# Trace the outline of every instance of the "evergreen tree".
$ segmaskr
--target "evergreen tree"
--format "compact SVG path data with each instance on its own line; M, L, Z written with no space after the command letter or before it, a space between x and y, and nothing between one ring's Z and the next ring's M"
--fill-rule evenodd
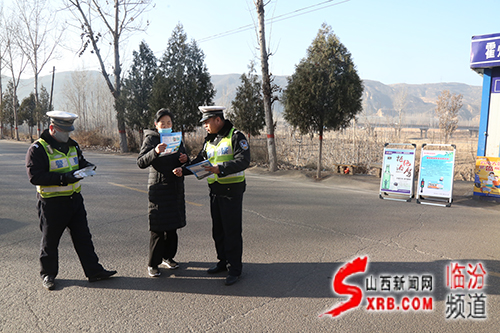
M31 92L29 96L23 99L19 108L18 116L18 120L19 124L25 123L28 125L31 142L33 142L33 129L36 124L36 112L37 106L35 93Z
M2 102L0 106L2 121L5 124L10 125L11 132L10 134L11 138L14 138L13 128L16 127L15 122L14 112L19 106L19 102L17 97L14 92L14 85L12 81L9 81L7 85L7 90L3 93Z
M255 70L254 63L253 61L250 65L248 74L243 73L240 77L241 83L236 89L236 94L235 98L232 102L232 110L229 112L228 117L233 123L235 127L248 134L249 137L259 135L265 124L265 116L263 99L262 94L262 85Z
M46 113L53 110L53 105L50 104L50 95L45 87L45 86L42 85L40 91L39 100L39 104L36 111L36 117L37 124L41 124L42 130L47 124L47 128L50 120L48 116L46 116Z
M349 123L362 109L362 100L363 86L349 52L332 31L331 27L323 24L316 37L307 51L307 55L296 67L295 73L288 80L288 85L283 94L284 106L284 118L293 126L299 129L302 134L310 134L319 133L319 150L317 168L317 178L321 176L322 143L324 131L335 130L347 127Z
M151 126L153 121L154 111L150 106L149 103L158 66L156 57L153 52L143 40L139 46L139 51L133 51L133 63L127 77L123 81L122 90L119 103L123 103L125 121L127 126L142 133L143 129Z
M168 108L173 114L175 118L174 123L175 130L181 130L183 133L193 131L195 127L199 125L200 113L198 107L204 105L212 105L215 92L208 69L204 63L205 56L194 40L189 45L187 42L187 36L183 29L182 25L178 24L174 29L168 43L167 49L164 54L160 62L158 73L153 88L152 96L150 104L153 110L158 110L161 108Z

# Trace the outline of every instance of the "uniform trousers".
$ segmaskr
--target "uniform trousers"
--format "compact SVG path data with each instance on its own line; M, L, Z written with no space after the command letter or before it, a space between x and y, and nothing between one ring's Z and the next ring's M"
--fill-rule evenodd
M94 247L90 231L88 227L87 214L84 205L83 196L79 193L74 193L73 195L65 197L59 197L44 199L40 198L37 204L38 215L40 220L40 227L42 234L40 257L41 270L40 273L42 277L49 276L56 277L59 269L58 260L58 248L61 237L63 233L67 228L84 271L86 277L94 276L105 269L100 265Z
M243 194L229 196L210 193L210 205L212 221L212 235L214 240L218 260L219 260L218 266L221 267L227 265L229 271L229 275L240 276L242 271L242 208Z
M177 229L166 231L151 231L150 243L149 260L148 266L152 267L156 267L161 264L163 259L173 259L176 254L178 246L178 240Z

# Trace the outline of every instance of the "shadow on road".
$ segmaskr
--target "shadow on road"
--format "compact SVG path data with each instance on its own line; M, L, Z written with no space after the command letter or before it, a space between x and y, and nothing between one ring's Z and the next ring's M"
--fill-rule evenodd
M14 220L10 219L0 218L0 235L2 235L10 233L22 228L28 225L28 223L21 222Z
M173 271L162 269L162 274L159 278L116 276L109 280L90 283L84 280L59 280L57 285L59 290L70 287L74 287L133 290L162 292L242 296L246 297L301 298L323 298L340 297L332 291L332 280L334 275L344 263L272 263L268 264L248 263L244 264L244 272L239 282L232 286L228 287L224 285L225 274L210 275L206 274L207 263L195 262L183 263L180 269ZM345 279L345 283L359 286L366 296L408 296L433 297L434 301L444 301L449 293L483 293L487 295L500 295L500 290L498 282L500 269L500 261L480 261L486 272L484 280L478 280L478 284L484 283L483 289L469 290L467 286L470 276L467 271L469 262L474 268L479 262L471 259L457 261L460 265L466 267L461 270L464 280L465 289L460 288L452 290L446 286L446 277L447 267L451 268L451 262L442 260L430 262L369 262L366 272L353 275ZM422 291L422 279L431 276L432 282L432 290ZM409 290L409 278L416 276L419 281L418 290ZM394 281L396 277L403 277L402 290L398 291L394 290ZM376 286L378 291L367 291L366 284L368 279L372 279L371 286ZM383 279L389 282L389 290L381 290ZM386 282L384 289L388 286Z

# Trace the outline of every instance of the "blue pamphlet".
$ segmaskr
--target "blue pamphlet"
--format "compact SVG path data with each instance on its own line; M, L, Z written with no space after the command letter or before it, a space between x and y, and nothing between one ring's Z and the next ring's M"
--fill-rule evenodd
M173 154L177 152L178 151L181 144L182 138L182 132L173 132L169 133L161 134L161 142L167 144L167 146L165 150L162 154L159 155L163 156Z
M198 180L203 179L213 173L209 171L204 170L206 166L212 166L212 165L209 160L205 160L198 163L191 165L185 167L192 172L195 175Z

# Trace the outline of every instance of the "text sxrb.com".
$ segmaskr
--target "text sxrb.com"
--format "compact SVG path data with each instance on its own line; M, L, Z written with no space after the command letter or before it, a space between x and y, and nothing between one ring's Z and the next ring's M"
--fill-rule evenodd
M350 297L347 301L335 304L333 308L319 315L335 317L346 315L348 311L363 306L365 311L383 313L398 311L419 311L426 312L435 311L434 301L435 285L435 279L433 275L426 272L404 273L397 272L380 274L371 274L368 270L368 256L358 257L342 266L334 275L332 286L334 294ZM486 295L483 291L487 272L482 262L469 263L450 262L442 273L445 278L447 291L444 316L447 319L481 320L487 318L486 307ZM353 284L346 281L350 276L362 277L363 283L359 285Z

